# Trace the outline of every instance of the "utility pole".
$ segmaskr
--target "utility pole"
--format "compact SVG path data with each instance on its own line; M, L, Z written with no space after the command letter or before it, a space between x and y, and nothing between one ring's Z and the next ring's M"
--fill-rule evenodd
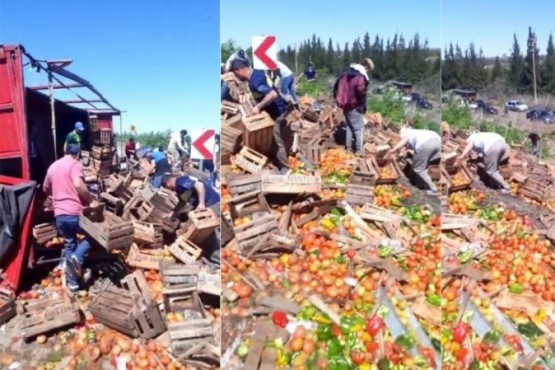
M537 87L536 76L535 57L536 45L537 41L535 33L534 32L531 42L529 42L528 48L532 55L532 66L533 80L534 98L535 104L537 107L538 102L537 101Z

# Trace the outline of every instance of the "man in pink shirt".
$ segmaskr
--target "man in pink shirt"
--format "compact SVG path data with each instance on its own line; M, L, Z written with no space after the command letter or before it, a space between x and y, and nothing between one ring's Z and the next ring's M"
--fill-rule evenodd
M79 280L82 275L82 267L86 254L90 248L89 242L85 239L80 242L77 239L77 234L80 230L79 225L79 215L86 204L96 208L98 204L88 190L83 180L82 167L81 163L77 160L80 149L78 144L67 144L65 156L52 164L48 169L43 189L47 195L51 196L58 234L65 242L64 257L67 268L67 285L71 292L76 293L79 289Z

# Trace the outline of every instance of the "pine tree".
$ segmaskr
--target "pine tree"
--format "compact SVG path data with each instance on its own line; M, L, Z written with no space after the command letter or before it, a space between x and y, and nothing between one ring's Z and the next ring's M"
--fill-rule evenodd
M351 62L354 63L361 63L362 55L362 53L359 39L355 39L353 43L353 45L351 55Z
M491 76L491 81L494 82L499 79L503 78L504 74L503 68L499 57L496 57L494 63L494 65Z
M509 85L518 89L520 88L520 83L522 79L524 67L524 63L523 58L520 51L520 47L515 33L514 36L513 45L509 62L510 64L509 72L507 82Z
M541 67L541 80L542 82L541 87L544 92L555 95L555 49L553 41L553 36L550 34L546 50L546 58L544 62Z
M524 66L520 84L522 90L531 93L533 92L534 74L534 68L536 68L536 72L538 71L539 57L539 50L536 43L536 36L531 27L529 27L528 32L526 57L524 59ZM536 83L541 84L539 80L539 76L540 75L536 74Z
M328 73L333 74L335 65L335 53L333 47L332 39L330 38L328 43L328 47L326 55L326 68L328 72Z
M349 45L348 41L345 45L342 56L342 61L341 68L342 70L346 70L349 66L351 62L351 58L349 46Z
M368 32L366 32L363 39L363 57L366 58L371 57L371 48L370 37Z

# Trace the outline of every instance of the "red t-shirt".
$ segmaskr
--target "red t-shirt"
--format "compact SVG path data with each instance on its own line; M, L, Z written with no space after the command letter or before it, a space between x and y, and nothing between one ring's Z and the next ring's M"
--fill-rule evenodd
M126 155L129 155L131 152L135 150L135 143L127 142L125 145L125 151Z

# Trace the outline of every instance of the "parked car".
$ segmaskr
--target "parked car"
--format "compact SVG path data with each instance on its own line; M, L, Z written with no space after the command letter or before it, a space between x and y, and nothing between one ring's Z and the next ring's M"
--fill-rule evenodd
M479 99L474 102L477 104L477 109L482 109L483 113L489 115L496 115L498 114L498 110L483 100Z
M526 118L532 121L542 121L542 122L550 124L555 123L555 115L554 113L544 109L533 109L529 111L528 111L526 115Z
M512 101L507 101L505 104L505 108L508 110L520 112L523 112L528 110L528 106L525 104L517 100L510 100Z
M433 105L430 102L423 98L422 98L418 100L417 99L416 105L418 108L430 110L433 109Z
M460 102L461 106L466 107L473 110L477 108L478 108L478 106L475 101L470 101L466 99L461 99Z

